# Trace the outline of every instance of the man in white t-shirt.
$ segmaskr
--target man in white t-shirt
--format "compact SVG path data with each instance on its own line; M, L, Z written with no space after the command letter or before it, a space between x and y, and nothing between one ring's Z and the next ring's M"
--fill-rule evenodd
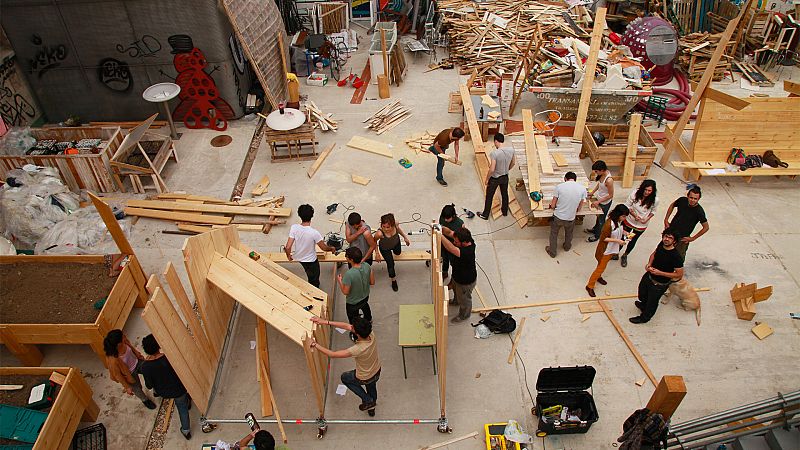
M291 226L288 239L285 245L285 252L289 261L296 261L300 262L306 273L309 283L318 288L320 287L320 266L317 258L315 246L322 250L332 252L336 250L324 242L322 236L319 231L311 227L311 220L315 211L312 206L307 204L303 204L298 207L298 214L301 220L301 224L294 224Z
M556 246L559 231L562 226L565 230L565 240L562 248L566 251L569 251L571 247L575 220L577 213L581 208L587 197L586 188L582 185L577 183L577 175L572 171L565 173L564 182L556 186L549 208L555 209L551 222L549 244L546 248L546 251L550 257L555 258L557 254Z

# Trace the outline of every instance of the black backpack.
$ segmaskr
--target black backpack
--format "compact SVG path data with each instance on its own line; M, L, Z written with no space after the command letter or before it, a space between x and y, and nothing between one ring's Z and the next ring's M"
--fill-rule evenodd
M624 434L617 439L623 445L619 446L621 450L634 450L642 448L646 448L667 449L666 445L669 431L669 422L664 420L663 416L658 413L653 413L645 407L634 412L625 421L623 425Z
M515 330L516 326L516 322L511 314L498 310L493 310L477 323L471 326L476 327L482 324L487 326L489 330L496 334L505 333L509 333Z

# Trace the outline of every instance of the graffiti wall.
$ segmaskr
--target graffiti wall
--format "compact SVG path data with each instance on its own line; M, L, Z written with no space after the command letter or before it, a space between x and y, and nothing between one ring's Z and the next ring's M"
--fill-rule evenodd
M247 95L257 82L226 17L215 0L194 0L189 10L185 2L174 0L130 0L44 3L21 0L3 0L3 13L0 19L18 59L16 65L27 79L48 120L56 122L76 114L84 121L96 120L114 121L137 120L162 110L159 105L145 101L141 95L147 87L160 82L173 82L182 86L181 96L169 102L175 121L192 128L225 129L228 121L243 115ZM30 110L20 104L13 112L24 115Z
M43 121L41 111L31 91L22 68L3 30L0 27L0 116L5 127L18 126L29 126Z

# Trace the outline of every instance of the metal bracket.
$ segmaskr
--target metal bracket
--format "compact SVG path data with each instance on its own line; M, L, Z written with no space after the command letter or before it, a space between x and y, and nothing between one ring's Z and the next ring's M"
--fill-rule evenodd
M318 439L322 439L328 427L326 419L323 417L319 417L315 422L318 427L318 432L317 437Z
M443 416L439 419L437 429L440 433L452 433L452 429L448 426L448 422L447 417Z

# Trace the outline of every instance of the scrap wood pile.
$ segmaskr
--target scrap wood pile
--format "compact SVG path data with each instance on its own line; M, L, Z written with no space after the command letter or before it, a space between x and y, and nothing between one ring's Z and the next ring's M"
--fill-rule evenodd
M680 50L678 58L678 62L687 74L690 80L695 81L699 81L703 74L721 37L722 33L712 34L705 32L696 32L679 37L679 46ZM719 62L715 69L713 80L718 81L723 79L726 72L730 72L731 68L731 58L726 55ZM733 42L729 42L728 47L732 49Z
M411 109L405 106L398 100L394 100L367 118L362 122L368 124L364 128L374 130L377 134L381 134L395 127L412 116Z
M406 145L417 153L421 151L427 152L430 146L432 146L436 135L432 134L428 131L423 132L425 133L420 133L413 135L409 138L405 140Z
M178 231L164 230L169 234L191 234L202 233L220 227L235 224L239 231L261 231L267 234L273 226L286 223L284 218L291 215L291 208L283 208L284 196L279 196L263 199L246 199L231 202L212 197L178 193L163 193L146 200L128 200L124 211L126 215L164 220L174 222L177 226Z
M514 2L510 0L500 0L484 3L475 3L465 0L440 0L438 4L449 38L451 55L461 66L462 73L470 73L474 68L482 72L478 75L489 72L497 76L507 73L513 73L520 58L539 27L539 32L546 39L550 40L561 37L573 37L588 41L589 36L585 29L590 29L591 18L582 5L570 9L566 4L525 2ZM544 55L540 54L543 59L547 59Z
M318 128L323 131L331 131L338 132L338 122L332 118L333 114L331 113L324 113L314 102L309 100L305 105L310 117L310 120L314 128Z

